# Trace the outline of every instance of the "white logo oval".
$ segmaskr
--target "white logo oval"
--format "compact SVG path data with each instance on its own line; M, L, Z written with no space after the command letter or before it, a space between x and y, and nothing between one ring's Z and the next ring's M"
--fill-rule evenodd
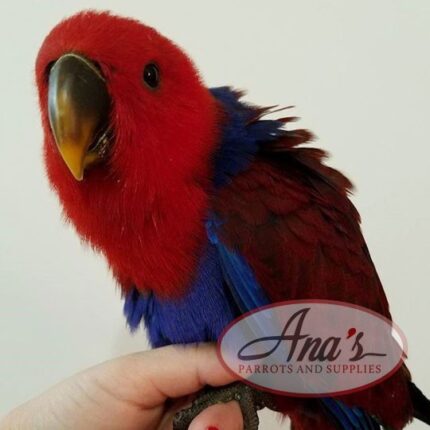
M401 365L406 355L407 346L405 336L395 324L382 316L365 308L343 302L314 300L302 300L278 303L261 308L242 316L236 320L225 330L218 343L218 351L221 359L226 367L248 383L264 390L302 397L345 394L363 389L378 383L392 375Z

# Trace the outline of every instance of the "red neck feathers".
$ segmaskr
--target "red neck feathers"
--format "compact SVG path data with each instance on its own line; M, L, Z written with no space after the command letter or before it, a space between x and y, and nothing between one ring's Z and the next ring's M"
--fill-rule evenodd
M44 151L47 172L51 185L58 195L67 218L86 242L105 255L115 275L125 290L134 285L141 290L154 290L157 294L172 296L179 294L190 280L203 244L205 234L203 222L208 210L208 197L212 173L211 160L218 138L218 108L213 97L200 81L192 63L175 45L152 29L134 21L109 15L89 12L77 15L58 25L44 41L37 60L36 71L43 126L45 134ZM49 65L66 52L78 52L96 63L104 75L112 102L110 120L114 135L108 159L85 172L84 179L80 182L73 178L57 150L49 125L47 110L47 72ZM161 82L156 91L148 88L142 83L142 70L148 62L155 62L160 70Z

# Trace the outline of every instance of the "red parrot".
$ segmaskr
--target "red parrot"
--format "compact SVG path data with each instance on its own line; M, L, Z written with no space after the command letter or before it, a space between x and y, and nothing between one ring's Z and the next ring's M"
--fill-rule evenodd
M121 18L106 12L82 12L59 23L47 36L37 57L36 76L44 135L44 156L48 178L62 205L66 216L81 237L105 257L123 292L127 321L134 330L144 321L153 347L216 340L225 327L239 315L268 303L296 299L330 299L359 304L391 319L386 297L361 232L359 215L348 197L352 185L345 176L324 164L325 151L304 145L313 139L307 130L291 130L286 125L295 118L265 119L269 109L243 103L241 93L228 87L208 89L202 82L194 65L183 51L152 28L131 19ZM387 380L363 391L335 398L299 399L278 396L273 399L277 409L290 417L294 429L349 429L402 428L415 416L430 424L430 403L412 382L404 366ZM224 401L240 386L236 385L213 398ZM255 428L254 415L248 412L244 420L249 429Z

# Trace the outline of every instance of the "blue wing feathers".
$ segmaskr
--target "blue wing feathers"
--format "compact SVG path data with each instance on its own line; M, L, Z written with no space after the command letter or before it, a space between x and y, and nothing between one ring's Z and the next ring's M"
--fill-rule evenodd
M243 257L237 252L224 245L219 239L216 230L221 223L212 217L206 223L209 241L216 247L219 256L221 269L225 280L236 303L241 313L244 313L270 303L268 298L256 279L252 269Z

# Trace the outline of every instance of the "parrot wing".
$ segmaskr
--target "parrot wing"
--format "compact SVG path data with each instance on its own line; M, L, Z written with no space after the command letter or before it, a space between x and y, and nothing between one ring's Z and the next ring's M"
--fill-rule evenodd
M212 204L213 211L207 224L209 241L217 247L225 281L240 311L245 312L268 303L296 299L326 299L343 301L363 306L390 318L388 302L361 232L359 214L347 196L352 187L349 180L339 172L324 164L325 152L319 149L301 146L313 137L307 130L286 131L281 126L293 119L267 120L260 119L268 110L236 104L223 93L224 89L217 89L215 94L225 102L231 120L224 134L224 142L216 161L216 191ZM371 416L376 416L395 428L400 428L411 416L406 372L402 369L387 381L358 394L345 396L345 400L321 399L322 404L344 429L353 428L372 429L380 426ZM392 395L396 400L396 406L390 399ZM241 94L233 93L237 101ZM242 121L242 129L236 125Z
M208 236L212 244L217 248L225 281L237 306L241 313L278 301L301 298L333 298L328 281L336 278L328 277L326 283L320 291L317 274L313 285L306 284L311 274L305 274L307 270L311 270L315 263L309 259L309 254L317 255L317 251L307 250L308 242L303 243L304 255L295 253L296 242L301 238L296 236L293 241L286 242L287 237L283 232L287 229L289 235L293 234L288 225L289 220L294 218L294 211L280 211L281 198L276 188L270 193L257 179L263 177L260 172L255 183L248 182L245 187L250 194L239 188L234 192L234 185L220 192L219 198L225 199L227 190L231 191L237 205L229 206L223 201L207 223ZM321 401L324 411L344 430L352 429L367 430L379 429L380 425L369 415L357 406L350 407L339 400L325 397ZM342 266L331 259L329 254L326 258L318 261L324 271L338 271L333 274L344 283ZM348 296L347 285L340 284L336 299L347 300ZM291 204L298 207L304 200L299 194L291 193L297 197ZM384 302L385 298L382 291L382 299L378 306L379 311L383 308L388 315L388 309ZM260 205L273 199L268 205L266 216L262 218L263 209ZM277 269L285 269L291 264L300 269L291 272ZM257 188L261 194L261 199L254 206ZM345 272L350 276L358 273L358 269ZM363 271L365 276L369 277L370 267ZM312 244L316 247L324 245L318 245L318 236ZM257 278L258 274L262 275L261 284ZM285 193L283 198L288 199L289 194ZM283 227L279 228L281 221L285 222ZM318 234L315 230L307 234ZM356 303L360 302L358 295ZM324 228L323 222L319 227ZM287 265L281 267L275 265Z
M357 304L373 310L390 318L388 304L380 281L363 238L359 224L359 215L347 195L352 185L342 174L321 163L326 154L319 149L296 146L308 136L302 129L287 134L278 140L262 146L254 161L241 173L219 190L213 204L214 216L217 221L219 236L227 250L235 250L252 268L261 286L272 302L306 298L339 300Z
M305 130L285 130L285 124L294 121L294 116L272 120L262 118L274 110L247 105L240 101L241 93L226 87L212 89L213 95L218 99L228 119L225 124L222 137L222 143L215 157L215 191L212 203L212 215L209 222L225 248L224 252L235 251L237 257L251 267L259 284L271 302L306 298L340 300L364 306L390 318L388 303L362 234L359 214L348 197L353 185L343 174L323 163L327 155L323 150L303 145L312 140L312 134Z

